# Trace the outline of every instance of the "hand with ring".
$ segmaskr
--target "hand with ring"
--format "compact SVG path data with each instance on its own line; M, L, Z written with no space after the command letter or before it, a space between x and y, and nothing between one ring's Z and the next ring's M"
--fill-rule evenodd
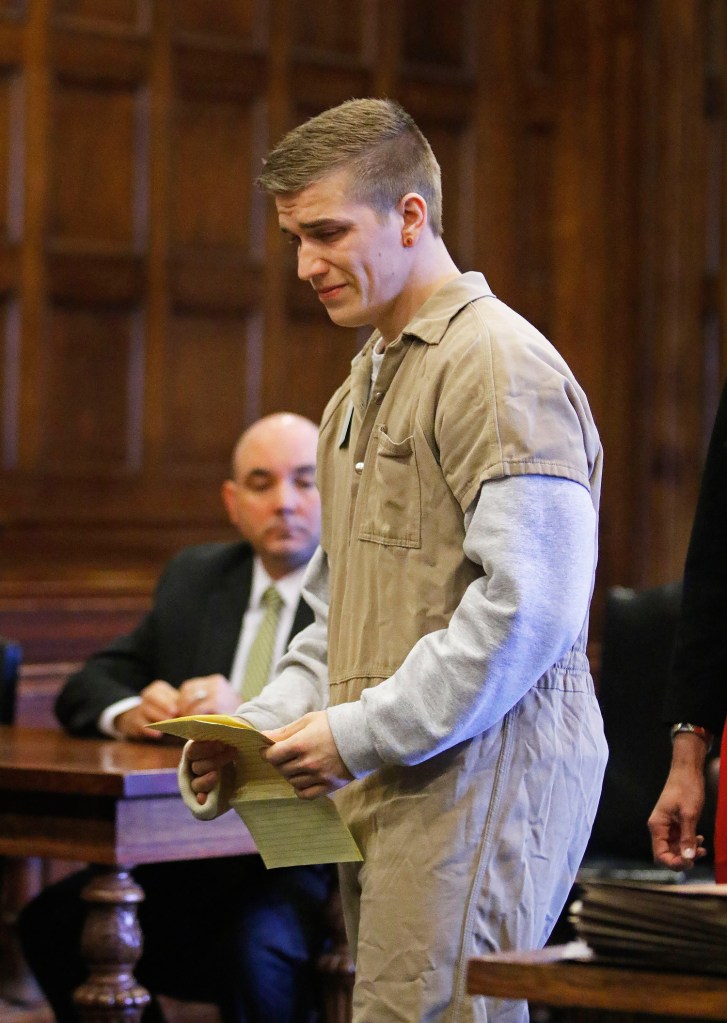
M183 682L179 689L178 716L206 714L232 714L241 703L239 696L224 676L219 673L207 676L191 678Z
M166 680L157 679L148 684L140 693L140 703L117 716L114 721L114 727L124 738L144 740L157 740L162 738L162 733L146 727L150 723L179 716L179 691Z

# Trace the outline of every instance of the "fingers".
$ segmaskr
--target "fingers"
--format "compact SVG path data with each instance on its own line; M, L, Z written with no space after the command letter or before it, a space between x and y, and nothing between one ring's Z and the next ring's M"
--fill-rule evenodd
M182 683L179 690L179 714L203 714L232 712L239 704L239 698L226 678L217 672L213 675L191 678Z
M155 680L143 689L140 694L141 698L141 708L147 722L152 722L162 720L166 718L177 716L178 712L179 696L178 691L167 682L163 680Z

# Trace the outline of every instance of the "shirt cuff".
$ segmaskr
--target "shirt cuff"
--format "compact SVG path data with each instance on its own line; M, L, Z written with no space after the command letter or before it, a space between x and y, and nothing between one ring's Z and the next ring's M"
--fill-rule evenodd
M115 727L114 722L119 715L141 704L141 698L136 696L132 696L116 702L107 707L100 716L97 722L97 727L100 732L113 738L120 739L124 738L123 734Z
M327 708L326 712L334 741L341 757L348 769L355 778L362 778L385 765L375 750L373 738L368 728L360 700Z

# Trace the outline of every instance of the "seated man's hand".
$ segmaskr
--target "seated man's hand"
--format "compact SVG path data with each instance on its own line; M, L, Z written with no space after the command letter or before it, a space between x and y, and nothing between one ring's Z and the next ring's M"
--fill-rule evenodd
M195 795L199 805L204 805L208 793L214 790L220 782L220 772L225 765L234 761L236 757L236 751L234 747L215 741L192 741L187 744L184 753L186 764L192 777L191 788Z
M148 724L178 715L179 694L177 689L164 680L155 680L140 692L141 704L117 716L114 720L114 726L124 738L151 740L160 739L163 733L144 727Z
M201 714L232 714L241 703L239 695L224 676L218 673L207 676L191 678L182 683L179 689L179 708L177 712L178 716Z
M308 799L331 792L345 785L353 778L341 758L334 741L325 711L314 711L284 727L262 733L273 740L274 745L266 748L263 753L264 758L274 765L292 785L299 798Z

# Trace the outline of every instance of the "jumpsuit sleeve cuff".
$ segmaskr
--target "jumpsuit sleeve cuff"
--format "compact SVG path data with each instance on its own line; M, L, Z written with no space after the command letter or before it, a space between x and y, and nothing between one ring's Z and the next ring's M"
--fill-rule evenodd
M376 750L366 722L363 707L360 700L327 708L327 714L330 728L341 758L352 775L356 778L361 778L384 766L384 763Z
M234 770L231 764L225 766L220 783L213 791L207 794L207 798L203 806L197 803L196 795L191 788L192 776L186 754L187 744L184 748L181 761L178 767L178 784L184 803L196 818L200 820L210 820L225 813L230 807L230 798L234 785Z

